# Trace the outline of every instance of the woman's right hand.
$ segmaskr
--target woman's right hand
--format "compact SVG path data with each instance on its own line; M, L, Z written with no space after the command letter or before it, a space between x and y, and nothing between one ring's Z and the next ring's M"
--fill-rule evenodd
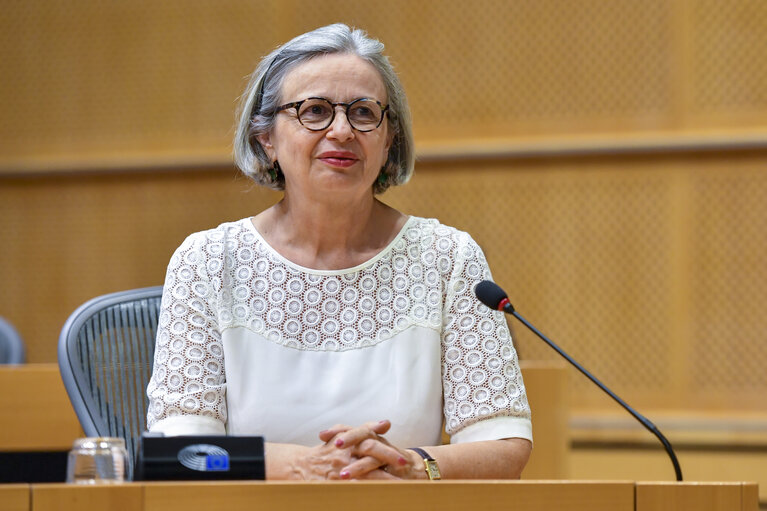
M412 461L407 453L390 444L383 436L391 427L390 421L383 420L378 422L370 422L357 427L352 427L345 425L337 425L327 430L320 432L319 436L326 444L333 443L338 450L349 450L352 455L352 461L338 473L341 479L399 479L411 469Z
M354 471L357 479L397 479L380 468L392 462L396 462L400 455L396 450L387 447L373 439L389 430L391 425L388 420L375 423L369 423L355 428L340 424L321 432L319 436L323 443L316 446L302 449L293 459L290 470L292 479L319 480L350 479L348 473L343 473L343 469L356 462L362 461L363 469ZM343 432L345 441L338 436Z
M354 460L350 450L339 449L332 444L327 442L313 447L304 448L298 455L294 457L290 465L290 478L302 480L318 480L341 479L340 473L344 467L353 462Z

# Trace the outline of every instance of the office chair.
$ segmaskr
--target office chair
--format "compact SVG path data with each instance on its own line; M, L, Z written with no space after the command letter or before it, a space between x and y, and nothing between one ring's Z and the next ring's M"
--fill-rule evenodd
M15 328L4 318L0 317L0 364L23 364L25 360L25 349L23 340Z
M58 358L61 375L70 400L86 436L119 437L125 440L128 453L127 479L131 481L141 433L145 430L147 407L146 388L151 376L162 287L157 286L108 294L93 299L80 306L67 320L60 334L58 349Z

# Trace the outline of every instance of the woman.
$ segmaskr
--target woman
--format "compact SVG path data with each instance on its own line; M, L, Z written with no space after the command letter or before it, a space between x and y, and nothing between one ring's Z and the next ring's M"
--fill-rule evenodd
M165 284L153 375L149 387L148 429L169 434L248 434L265 436L267 479L435 478L435 464L446 478L518 478L531 450L530 414L515 352L502 314L485 308L472 296L475 283L490 276L482 251L468 235L430 220L408 216L379 202L374 195L408 180L414 165L413 142L405 94L379 43L339 23L301 35L269 54L255 71L244 97L235 143L235 159L240 168L260 184L284 191L284 199L258 215L189 236L171 258ZM452 445L440 445L443 417Z

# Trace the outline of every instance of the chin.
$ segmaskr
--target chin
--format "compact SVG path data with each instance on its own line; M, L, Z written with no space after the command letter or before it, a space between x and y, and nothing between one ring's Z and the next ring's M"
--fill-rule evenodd
M317 188L321 188L328 191L340 191L353 192L355 189L360 190L372 190L374 182L374 180L368 179L363 180L358 176L340 172L336 172L329 175L323 176L323 178L316 180L314 184Z

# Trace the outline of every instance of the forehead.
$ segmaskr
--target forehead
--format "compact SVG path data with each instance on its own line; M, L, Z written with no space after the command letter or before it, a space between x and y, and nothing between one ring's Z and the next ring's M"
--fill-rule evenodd
M349 54L332 54L315 57L306 62L300 64L286 74L282 87L282 100L287 101L294 101L304 99L311 96L325 97L334 101L347 102L361 97L365 97L378 100L383 103L387 102L386 88L378 70L369 62L355 55Z

